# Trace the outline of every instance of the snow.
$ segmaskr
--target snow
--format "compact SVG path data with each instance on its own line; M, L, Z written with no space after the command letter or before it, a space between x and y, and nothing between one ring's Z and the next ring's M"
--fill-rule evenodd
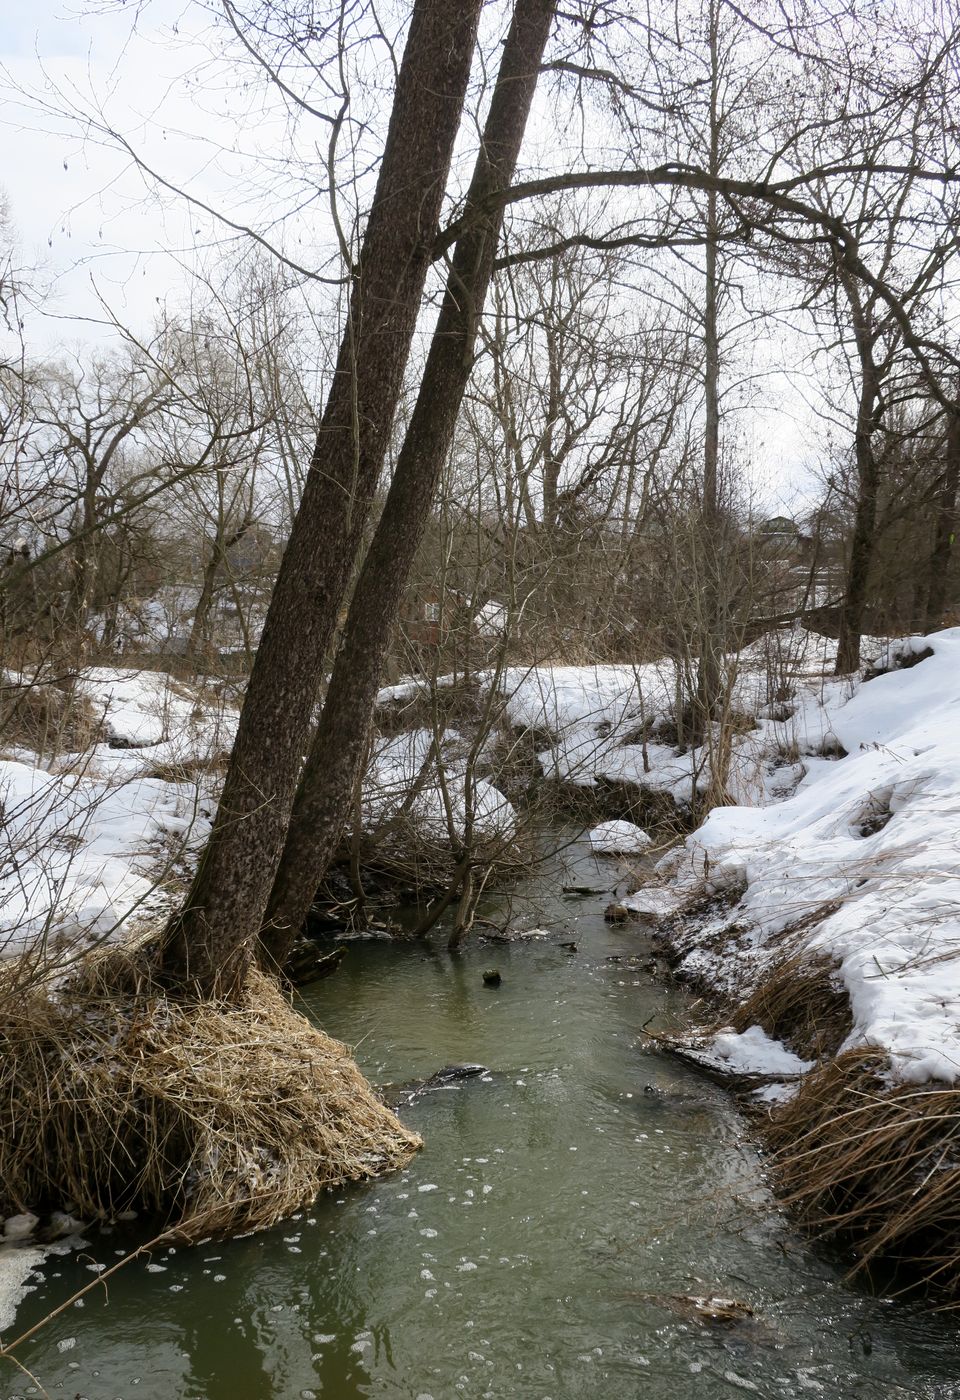
M217 753L230 752L238 716L236 708L223 702L214 692L178 682L165 672L88 667L77 680L77 691L90 703L110 752L99 754L99 765L140 771L161 764L176 765L198 760L207 761Z
M509 722L515 729L528 729L544 736L550 745L536 754L544 776L584 787L594 787L599 781L632 783L669 792L680 802L688 801L703 764L697 748L681 754L672 746L643 737L643 731L672 710L675 682L672 662L641 665L607 665L587 667L550 666L529 668L507 668L500 683Z
M407 818L424 836L441 840L449 838L451 828L461 836L466 826L469 805L476 834L491 837L508 837L514 829L516 817L513 807L498 789L486 779L473 778L468 796L468 745L456 731L445 731L438 745L443 777L441 781L432 729L422 728L381 740L374 750L363 782L362 815L364 827L372 830L404 812ZM409 792L420 779L421 788L411 804L408 800Z
M19 761L0 761L0 803L4 815L0 851L0 956L8 956L44 942L69 945L106 939L155 892L154 868L169 836L181 842L192 836L199 838L206 825L196 807L197 793L193 785L138 778L105 780L76 773L50 774Z
M45 1258L47 1252L42 1246L2 1245L0 1249L0 1333L7 1331L15 1322L17 1308L30 1289L29 1279Z
M660 880L624 901L634 910L657 918L677 911L692 892L731 890L735 904L711 914L703 938L683 947L683 968L730 990L755 986L788 937L791 951L832 960L849 997L854 1027L848 1043L880 1045L901 1080L957 1082L960 1059L960 628L886 647L883 663L933 650L929 658L861 684L830 676L834 644L790 628L754 643L736 658L735 705L757 720L736 735L729 787L739 805L717 807L695 834L658 866ZM176 781L178 764L203 763L230 746L237 714L215 695L146 669L100 668L83 672L77 684L115 745L97 742L88 752L45 759L18 749L0 755L0 952L9 954L41 940L55 950L113 936L130 915L155 914L159 880L173 859L190 865L209 825L218 778ZM600 780L626 779L664 788L683 802L702 778L707 756L653 739L673 708L676 680L671 662L656 665L512 668L497 680L507 724L537 732L543 773L588 786ZM440 735L438 768L434 732L424 727L376 741L364 784L360 809L367 831L401 817L431 841L460 836L471 819L481 836L510 839L518 818L491 779L472 776L470 740L452 729ZM630 822L596 826L589 838L597 854L642 851L649 837ZM761 1051L759 1027L738 1038L718 1041L711 1051L733 1064ZM393 701L412 698L425 682L409 680L381 694ZM771 661L782 673L775 700L768 694Z
M960 628L907 642L901 650L916 654L929 646L934 654L909 669L894 670L859 685L833 680L798 698L792 739L809 748L809 730L836 736L846 757L804 757L796 791L778 801L766 791L753 804L716 808L662 872L676 896L702 885L716 889L746 883L741 899L710 928L709 946L690 947L682 966L723 985L757 982L796 924L802 954L834 959L850 1002L854 1028L845 1045L876 1044L888 1053L893 1074L901 1081L955 1083L960 1073Z
M600 824L588 833L588 839L593 849L597 854L620 855L640 853L652 845L652 838L640 827L634 823L626 820L610 820Z
M604 784L626 784L670 795L681 809L709 785L713 735L702 746L678 747L673 723L680 681L675 663L666 657L654 663L578 667L548 666L506 668L500 681L508 723L515 729L530 730L544 741L536 756L544 776L586 788ZM835 658L835 643L795 627L770 633L728 660L733 709L748 718L742 732L734 733L727 785L733 799L751 803L777 801L794 788L802 775L802 765L784 758L774 767L769 762L771 751L787 748L783 738L788 732L800 756L820 753L830 738L829 719L820 700ZM770 686L800 688L799 699L788 706L775 704ZM865 655L876 656L882 647L875 639L864 639Z
M231 741L237 713L216 700L154 671L91 668L80 674L76 689L91 704L98 722L97 741L84 754L62 753L42 764L38 756L22 749L0 759L0 956L10 956L30 948L58 952L111 938L132 914L154 912L163 902L162 881L174 860L191 859L206 834L213 805L212 780L203 769ZM170 781L150 774L161 764L178 774L186 763L199 765L196 780ZM112 748L110 740L143 747Z
M509 624L509 614L508 609L505 605L494 600L489 600L480 607L475 614L474 625L478 635L487 639L498 639L507 635Z
M778 1041L771 1039L759 1026L755 1025L740 1034L730 1029L715 1033L709 1048L719 1065L735 1073L769 1075L779 1079L794 1078L813 1068L813 1062L803 1060L788 1050Z

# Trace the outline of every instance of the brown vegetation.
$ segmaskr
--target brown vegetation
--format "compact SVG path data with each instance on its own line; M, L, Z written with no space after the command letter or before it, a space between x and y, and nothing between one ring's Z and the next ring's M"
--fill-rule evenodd
M798 952L776 962L753 992L736 1009L729 1022L738 1033L758 1024L770 1037L781 1041L796 1054L806 1059L817 1059L835 1054L852 1029L852 1019L847 993L837 977L838 965L830 956Z
M855 1250L854 1272L888 1280L891 1268L907 1287L917 1280L954 1300L960 1295L960 1090L942 1085L892 1084L886 1075L886 1056L874 1046L847 1051L804 1078L795 1096L772 1112L765 1133L774 1150L773 1167L777 1188L800 1220L821 1238L838 1240Z
M0 1097L16 1108L16 1131L0 1136L0 1213L65 1205L85 1218L111 1218L128 1208L161 1216L171 1236L186 1240L265 1228L307 1204L323 1189L402 1166L420 1144L368 1086L346 1051L295 1011L273 981L251 970L242 997L231 1004L209 1000L193 1003L169 999L153 979L142 944L138 950L110 950L87 960L53 998L46 984L0 999Z

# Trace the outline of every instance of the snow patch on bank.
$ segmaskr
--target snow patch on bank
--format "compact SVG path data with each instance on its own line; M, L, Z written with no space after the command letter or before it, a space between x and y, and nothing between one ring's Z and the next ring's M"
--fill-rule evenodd
M213 698L175 682L164 673L91 668L78 677L77 692L92 704L101 740L82 754L63 752L45 759L21 749L0 762L0 957L32 950L58 954L111 938L131 915L153 914L166 903L162 884L176 862L191 862L209 829L216 780L203 770L232 740L238 712ZM149 775L161 768L184 781ZM189 780L183 766L196 764L196 776Z
M446 731L437 747L433 730L422 728L381 740L374 749L364 780L362 795L362 818L365 829L372 830L401 816L427 838L444 841L452 829L461 836L466 828L469 807L475 833L487 837L507 837L515 830L516 814L508 799L488 780L477 778L468 781L469 745L457 731Z
M588 833L588 840L595 853L615 856L640 853L652 845L652 839L641 827L627 820L611 820L600 824Z
M854 687L847 681L825 682L817 694L798 695L795 717L837 740L827 756L805 755L796 791L777 803L767 792L763 805L717 807L662 872L675 896L742 884L746 888L734 908L715 920L682 965L721 986L757 984L784 947L780 936L806 921L789 951L835 959L850 1002L854 1028L844 1047L874 1043L888 1052L894 1074L900 1081L956 1083L960 1074L960 628L903 643L898 651L915 654L929 647L933 655L908 669L896 669Z

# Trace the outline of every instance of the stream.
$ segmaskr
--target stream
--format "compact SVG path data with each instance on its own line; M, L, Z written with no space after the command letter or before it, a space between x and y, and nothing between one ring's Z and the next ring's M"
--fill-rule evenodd
M844 1282L841 1268L797 1236L767 1190L752 1132L724 1091L652 1049L642 1030L680 1025L689 999L651 968L648 944L638 925L607 925L601 916L621 869L575 840L505 897L488 899L484 916L550 930L548 937L504 945L472 942L458 959L447 956L441 929L434 944L354 942L339 973L303 991L306 1008L326 1030L351 1044L363 1071L380 1085L424 1077L450 1062L481 1062L491 1073L421 1094L400 1111L427 1144L404 1173L331 1194L271 1232L141 1259L51 1322L20 1355L48 1393L94 1400L348 1400L366 1396L479 1400L729 1400L733 1397L960 1398L960 1345L950 1318L916 1305L871 1298ZM142 1238L134 1224L90 1236L87 1248L45 1261L9 1335L24 1330ZM753 1315L725 1324L701 1321L683 1295L720 1296L748 1305ZM8 1365L0 1374L0 1396L40 1395L32 1380ZM563 884L588 885L604 894L563 897ZM499 988L482 983L487 968L502 972Z

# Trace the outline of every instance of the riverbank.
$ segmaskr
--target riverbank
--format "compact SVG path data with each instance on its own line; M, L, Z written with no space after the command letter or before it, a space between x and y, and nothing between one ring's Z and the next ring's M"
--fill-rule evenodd
M960 628L891 645L863 681L812 680L789 697L790 717L779 721L766 767L790 774L781 800L717 808L627 904L653 922L679 976L707 992L718 1008L716 1024L688 1047L705 1067L751 1089L780 1191L809 1229L853 1249L856 1269L907 1283L918 1278L951 1297L960 1295L960 1086Z
M960 1362L956 1330L918 1306L894 1307L846 1284L834 1263L799 1238L767 1187L753 1131L726 1092L660 1050L643 1030L678 1034L692 1012L684 990L650 968L649 940L633 924L611 925L602 916L621 867L564 829L556 856L483 902L485 919L550 930L546 936L502 944L474 939L457 959L445 955L447 926L414 947L385 939L353 943L337 976L305 989L299 1004L316 1024L349 1043L364 1077L379 1085L423 1078L448 1062L480 1062L490 1073L416 1098L402 1116L425 1144L404 1170L357 1187L327 1192L274 1230L188 1249L158 1248L109 1281L109 1307L96 1288L82 1309L69 1308L20 1353L49 1393L154 1400L274 1400L311 1394L344 1400L428 1396L438 1400L587 1400L726 1400L744 1394L763 1400L855 1395L860 1400L945 1400ZM17 1326L23 1330L145 1237L136 1222L89 1236L82 1252L48 1261L20 1309ZM740 1319L711 1321L694 1301L712 1296L741 1304ZM27 1392L24 1379L0 1372L0 1396ZM490 966L503 973L496 990L482 982ZM595 889L595 895L563 895L563 886Z
M733 731L726 751L726 798L625 902L655 933L679 975L709 996L716 1018L686 1049L700 1067L750 1091L782 1193L813 1230L854 1248L863 1270L902 1265L950 1294L960 1287L949 1220L960 1203L960 1173L951 1152L960 1117L954 1098L960 1058L960 933L956 913L960 891L960 747L954 716L960 704L960 631L870 649L875 659L865 681L832 678L833 644L794 628L762 638L731 661ZM665 841L689 822L713 781L713 739L691 749L669 730L677 676L668 662L648 666L536 667L473 678L469 695L445 684L453 710L433 731L423 725L425 682L410 682L382 693L381 706L395 706L393 730L375 744L358 813L363 831L382 844L384 830L448 856L450 834L470 823L503 854L514 847L517 827L532 820L531 790L549 813L580 793L583 818L662 815ZM153 673L118 670L84 673L76 692L86 709L88 746L83 753L8 752L3 767L13 863L5 873L4 931L13 950L32 939L44 958L99 944L161 915L180 890L206 831L237 710L221 696ZM488 730L470 729L479 699L487 710ZM527 791L512 798L519 752Z

